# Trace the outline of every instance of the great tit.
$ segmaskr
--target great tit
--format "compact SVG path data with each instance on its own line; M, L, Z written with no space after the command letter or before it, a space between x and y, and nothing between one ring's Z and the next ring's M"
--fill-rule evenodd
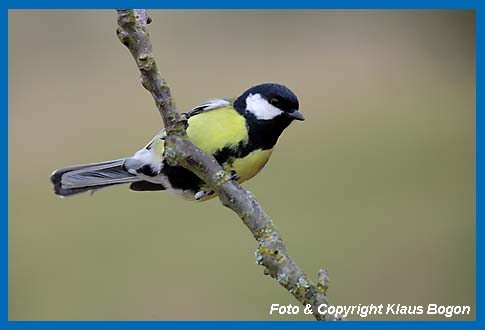
M234 100L230 99L214 99L197 107L186 113L187 123L187 134L191 142L203 151L212 155L225 170L230 171L236 180L241 183L255 176L266 164L279 137L285 128L294 120L305 120L299 109L299 103L296 95L285 86L275 83L263 83L250 88ZM55 194L62 196L68 196L121 184L130 183L130 189L134 191L150 191L167 190L179 193L186 198L194 200L206 200L214 197L214 192L207 187L203 181L190 171L182 167L169 165L164 158L164 145L165 131L162 130L143 148L130 157L104 162L66 167L56 170L51 176Z

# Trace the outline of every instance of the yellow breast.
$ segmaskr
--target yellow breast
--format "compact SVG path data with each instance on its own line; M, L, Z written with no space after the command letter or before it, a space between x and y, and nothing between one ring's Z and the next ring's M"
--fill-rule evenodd
M265 165L269 159L273 149L265 150L258 149L252 152L243 158L237 159L230 165L223 166L229 171L234 170L240 177L239 182L241 183L254 177Z
M189 139L198 147L206 153L213 154L224 147L237 146L242 142L244 143L248 141L248 133L244 117L231 107L225 107L216 109L189 118L187 132ZM255 176L264 166L267 162L271 154L272 150L255 150L243 158L237 159L230 164L223 164L227 171L235 170L240 177L239 182L243 182Z
M265 150L258 149L252 152L243 158L237 159L231 164L224 164L225 170L230 171L234 170L240 177L237 183L242 183L250 179L256 175L265 165L269 159L273 149ZM215 198L216 196L215 194L201 198L199 201L206 201Z

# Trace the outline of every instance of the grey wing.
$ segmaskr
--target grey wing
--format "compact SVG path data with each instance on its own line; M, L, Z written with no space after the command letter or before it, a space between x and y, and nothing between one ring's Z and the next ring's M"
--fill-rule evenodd
M194 108L186 114L187 118L191 117L198 114L212 110L220 108L225 107L232 104L232 99L226 98L222 99L214 99L200 105Z

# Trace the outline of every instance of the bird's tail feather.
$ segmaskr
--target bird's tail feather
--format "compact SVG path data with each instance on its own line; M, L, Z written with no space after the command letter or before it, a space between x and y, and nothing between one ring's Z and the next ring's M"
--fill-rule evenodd
M54 186L54 191L57 195L64 196L69 196L91 190L92 191L111 186L126 183L132 183L142 180L127 171L123 165L126 159L119 159L105 162L66 167L56 170L51 176L51 181Z

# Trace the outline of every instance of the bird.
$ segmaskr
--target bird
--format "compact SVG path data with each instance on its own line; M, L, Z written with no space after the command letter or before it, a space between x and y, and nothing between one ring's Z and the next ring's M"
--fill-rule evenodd
M187 121L186 133L192 143L206 153L212 155L223 168L230 173L231 178L241 183L253 178L266 165L281 134L294 120L301 121L305 119L299 108L298 97L287 87L278 83L262 83L251 87L235 99L213 99L198 106L184 114ZM64 167L53 172L50 178L53 185L54 193L62 197L70 196L89 191L94 192L103 188L129 183L131 191L158 191L165 190L173 192L189 200L204 201L215 197L215 193L196 175L183 167L169 165L164 156L164 141L166 134L163 128L145 147L135 152L133 156L104 162Z

